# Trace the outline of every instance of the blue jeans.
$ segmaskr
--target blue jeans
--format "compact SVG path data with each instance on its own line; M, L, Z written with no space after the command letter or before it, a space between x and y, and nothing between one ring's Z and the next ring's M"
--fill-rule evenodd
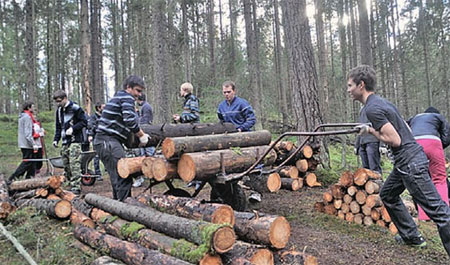
M155 147L146 147L144 148L139 148L140 152L140 156L153 156L155 152Z
M366 168L380 173L381 175L380 159L379 146L380 142L372 142L374 143L370 143L362 144L359 148L359 152L362 162L363 168Z

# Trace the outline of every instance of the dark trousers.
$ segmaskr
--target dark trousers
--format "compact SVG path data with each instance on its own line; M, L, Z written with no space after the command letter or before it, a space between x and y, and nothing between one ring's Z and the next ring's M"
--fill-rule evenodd
M21 176L25 173L26 173L26 177L27 179L33 177L35 174L37 164L36 162L26 161L22 161L15 171L9 178L8 180L11 181ZM37 158L34 156L36 156L33 149L21 148L22 155L22 159L30 159Z
M379 142L373 142L375 143L370 143L362 144L359 148L359 152L362 162L363 168L365 168L381 173L380 161Z
M133 181L131 177L125 179L120 177L118 173L117 168L118 161L126 155L123 147L121 143L116 139L112 137L104 136L97 136L94 143L94 149L97 153L105 168L109 175L113 191L113 199L121 201L124 201L126 198L131 196L131 189Z
M399 196L406 188L417 204L421 206L424 211L437 225L442 242L449 256L450 256L450 209L447 205L441 198L432 182L428 169L428 161L424 152L421 150L418 152L404 152L403 156L415 156L405 163L395 163L393 171L386 180L380 193L381 198L392 220L396 226L401 237L408 240L418 237L420 235L416 225Z

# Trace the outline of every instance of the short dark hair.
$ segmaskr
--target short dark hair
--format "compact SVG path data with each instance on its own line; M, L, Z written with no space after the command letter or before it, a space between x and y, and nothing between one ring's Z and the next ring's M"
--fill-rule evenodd
M34 106L34 102L32 101L25 101L22 105L22 110L29 110L32 106L33 104Z
M62 99L67 98L67 95L65 91L63 90L58 90L53 93L53 98L54 100L58 99Z
M429 107L425 110L425 113L433 113L440 114L439 110L431 106Z
M374 69L371 66L367 65L360 65L350 70L348 75L348 79L352 79L355 84L358 85L363 81L364 81L365 85L367 91L373 91L375 90L376 82L376 73Z
M94 106L95 110L98 111L99 111L99 110L104 103L100 102L96 102Z
M142 78L138 76L134 75L130 75L124 80L123 84L123 88L124 90L128 88L126 87L130 87L132 88L136 86L139 86L145 89L146 87L146 86Z
M236 87L235 83L232 81L225 81L222 85L222 87L231 87L234 92L236 88Z
M141 93L140 97L139 95L137 99L140 101L146 101L146 95L143 93Z

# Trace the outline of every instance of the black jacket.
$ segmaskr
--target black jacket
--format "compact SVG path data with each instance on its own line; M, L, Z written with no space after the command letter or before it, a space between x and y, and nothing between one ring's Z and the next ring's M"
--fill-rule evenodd
M96 112L95 113L91 115L88 121L87 128L87 135L90 136L94 137L96 133L96 131L98 124L98 120L100 119L101 115L100 113Z
M448 136L449 125L443 115L436 113L420 113L408 121L408 123L410 126L414 137L427 136L434 136L438 138L442 141L444 148L449 145L448 140L449 142L449 134Z
M54 141L59 142L62 138L62 145L69 145L72 143L82 143L86 141L83 138L83 130L85 130L87 125L87 119L84 110L80 106L70 100L67 107L58 107L56 111L56 126L54 138ZM66 136L66 130L70 128L72 126L73 130L72 136Z

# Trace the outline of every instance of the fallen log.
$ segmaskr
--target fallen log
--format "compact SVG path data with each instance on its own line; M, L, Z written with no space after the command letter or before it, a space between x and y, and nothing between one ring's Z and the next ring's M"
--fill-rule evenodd
M145 158L144 156L140 156L138 157L130 157L122 158L118 161L117 166L118 173L121 178L127 178L131 175L142 171L142 163Z
M374 171L372 171L368 169L362 168L360 168L356 170L354 174L354 181L355 185L360 186L364 186L366 182L370 179L381 179L381 175Z
M168 159L180 157L184 153L188 153L201 152L205 151L227 149L233 147L240 147L261 146L270 144L271 138L271 133L266 130L261 130L259 131L255 131L238 133L195 136L168 138L170 137L165 138L161 146L164 157Z
M310 172L306 174L305 178L304 178L307 185L307 186L312 187L319 187L323 185L317 181L317 176L312 172Z
M281 179L278 173L274 173L270 174L256 175L257 174L250 175L250 179L244 180L244 184L254 190L260 193L271 193L279 191L281 187Z
M65 219L70 216L72 210L71 203L65 200L57 200L37 199L25 199L16 201L17 205L22 208L28 206L36 208L36 209L45 211L47 215L56 218Z
M70 217L70 221L74 226L76 225L80 225L92 228L95 228L95 224L93 220L81 212L74 208L72 208Z
M350 223L352 223L354 220L354 214L352 212L348 212L347 214L346 212L345 219L346 221Z
M332 193L327 191L323 193L323 200L325 203L329 203L333 201L333 195L331 194Z
M259 214L235 211L235 223L234 228L236 233L239 238L246 241L269 246L279 249L284 248L289 241L290 233L290 224L283 216L268 215L260 213Z
M353 200L350 204L350 211L354 214L356 214L360 212L361 210L361 208L358 202L354 201Z
M276 151L284 151L288 152L292 151L295 146L293 142L289 141L281 141L274 146L274 147Z
M163 181L178 177L177 172L177 164L172 162L169 162L162 158L157 158L153 161L152 166L152 174L154 179L158 181Z
M101 256L93 261L90 265L124 265L123 263L116 260L108 256Z
M85 202L85 200L80 198L80 197L69 191L65 190L63 190L60 194L59 196L64 200L66 200L70 202L73 208L77 209L79 211L83 214L88 217L90 217L92 212L93 208L92 206Z
M55 189L59 188L64 180L64 176L49 176L51 177L41 178L35 178L12 182L9 186L9 191L24 191L39 188L43 188L50 187L54 189Z
M274 264L277 265L317 265L319 264L316 257L309 255L307 255L302 252L301 252L294 250L280 250L276 252L274 252Z
M303 184L303 181L301 184L300 181L297 179L285 178L281 178L281 188L284 189L294 191L296 191L302 188Z
M209 152L187 153L183 154L178 162L177 169L178 174L182 180L188 183L193 180L207 180L215 176L222 171L222 166L224 166L226 173L236 173L245 171L248 168L270 147L268 146L256 146L252 147L249 147L232 150L218 150ZM264 165L272 165L276 158L276 152L272 149L263 160ZM223 156L223 165L221 165L221 156Z
M334 199L333 204L335 208L335 209L339 210L341 207L343 203L343 201L339 199L340 200L335 200Z
M258 265L274 265L274 260L273 253L264 246L255 245L241 241L237 241L229 252L222 254L221 256L225 264L232 264L233 259L242 258L251 262L251 264Z
M347 214L346 213L350 212L350 202L348 203L344 203L341 205L341 209L340 209L343 213Z
M160 212L151 208L147 208L131 205L91 193L85 196L86 202L96 207L127 220L134 221L145 225L151 229L164 234L177 238L184 238L189 241L200 245L205 243L210 245L212 250L220 254L226 252L231 249L235 241L235 235L233 229L229 226L225 224L213 224L202 221L192 220ZM206 233L208 236L204 237Z
M15 210L15 206L14 203L9 196L8 189L8 187L5 180L4 179L4 175L0 173L0 219L2 219L7 218L9 214L13 212Z
M81 226L77 226L74 230L74 235L77 239L106 254L116 259L118 259L130 265L137 265L152 264L156 265L165 264L169 265L184 264L192 264L167 255L163 254L158 251L148 249L137 244L121 240L115 237L105 234L100 233L91 228Z
M151 136L151 138L147 144L147 146L156 146L159 142L163 141L167 137L178 137L193 136L206 135L217 134L232 133L237 132L235 125L231 123L187 123L173 124L163 123L165 124L152 125L148 125L144 124L140 126L143 131ZM132 148L139 147L140 142L136 136L132 134L128 139L126 146Z
M160 211L191 219L198 220L219 224L227 223L233 225L235 222L235 218L233 210L230 206L224 204L212 203L203 203L200 201L190 198L149 194L145 193L140 195L137 199L138 201L154 208Z
M353 200L352 196L348 195L350 194L345 194L343 198L344 203L350 204L349 203Z
M345 220L345 214L342 210L338 210L337 215L338 218L342 220Z
M308 169L308 161L305 159L300 159L296 161L295 165L299 172L305 173Z
M347 194L350 194L348 195L353 196L357 193L358 189L356 186L351 186L347 188Z
M38 189L34 189L21 192L14 193L12 196L12 199L17 200L23 199L38 198L44 198L48 196L48 189L44 188L36 188Z
M299 170L294 166L291 166L284 168L279 171L280 177L284 178L288 178L297 179L299 176Z

